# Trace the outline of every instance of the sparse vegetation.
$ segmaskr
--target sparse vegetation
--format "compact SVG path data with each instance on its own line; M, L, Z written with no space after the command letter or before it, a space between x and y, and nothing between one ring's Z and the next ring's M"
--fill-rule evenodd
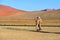
M19 20L0 20L0 25L35 25L35 20L33 19L34 20L30 19L23 19ZM42 25L60 25L60 20L42 20Z

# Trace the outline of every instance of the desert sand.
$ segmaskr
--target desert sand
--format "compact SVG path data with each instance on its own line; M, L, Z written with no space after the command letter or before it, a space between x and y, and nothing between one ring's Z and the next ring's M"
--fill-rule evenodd
M36 31L35 27L31 26L0 26L0 40L60 40L60 27L42 27L42 28L41 32L36 32Z

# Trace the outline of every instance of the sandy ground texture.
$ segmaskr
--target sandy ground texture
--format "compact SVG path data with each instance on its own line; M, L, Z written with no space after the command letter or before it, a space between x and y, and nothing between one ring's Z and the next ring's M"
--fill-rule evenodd
M25 26L0 26L0 40L60 40L60 27L42 27L42 28L41 32L36 32L36 31L35 27Z

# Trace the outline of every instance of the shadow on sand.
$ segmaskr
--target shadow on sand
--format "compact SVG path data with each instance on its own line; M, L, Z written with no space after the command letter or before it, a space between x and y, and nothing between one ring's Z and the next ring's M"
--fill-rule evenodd
M32 30L26 29L14 28L4 28L7 29L11 30L22 31L26 31L37 32L36 30ZM41 33L51 33L56 34L60 34L60 32L54 32L42 31L38 32Z

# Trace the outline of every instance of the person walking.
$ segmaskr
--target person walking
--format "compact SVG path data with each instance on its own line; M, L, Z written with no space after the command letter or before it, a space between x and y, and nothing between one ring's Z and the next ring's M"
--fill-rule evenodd
M41 21L42 21L40 17L37 17L35 21L36 23L36 28L38 32L41 30Z

